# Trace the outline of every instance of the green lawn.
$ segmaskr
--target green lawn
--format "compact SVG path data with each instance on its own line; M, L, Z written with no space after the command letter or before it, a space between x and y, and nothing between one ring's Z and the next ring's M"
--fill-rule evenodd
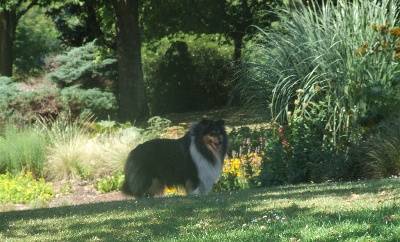
M96 204L0 213L0 241L230 241L400 241L400 179L387 179L383 180L343 183L308 184L260 189L252 189L187 197L172 197L101 203Z

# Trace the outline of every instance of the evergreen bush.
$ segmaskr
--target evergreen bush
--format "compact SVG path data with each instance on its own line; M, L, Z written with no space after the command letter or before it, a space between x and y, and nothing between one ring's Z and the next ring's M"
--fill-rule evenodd
M164 38L157 42L146 45L143 50L143 69L145 77L145 81L148 87L147 91L152 115L156 115L174 112L181 112L211 108L219 107L223 106L227 103L228 95L227 81L229 77L228 73L231 59L230 54L233 48L223 43L219 36L209 35L195 36L183 35L173 38Z
M111 90L115 89L115 83L117 79L117 60L113 53L113 52L96 45L95 40L81 47L72 48L69 52L58 56L53 59L51 64L55 69L46 76L62 88L77 85L84 89L97 88Z
M1 124L3 124L7 117L11 116L13 111L12 109L8 109L9 101L17 96L18 94L17 88L15 84L13 83L11 78L3 76L0 76L0 127L2 126Z

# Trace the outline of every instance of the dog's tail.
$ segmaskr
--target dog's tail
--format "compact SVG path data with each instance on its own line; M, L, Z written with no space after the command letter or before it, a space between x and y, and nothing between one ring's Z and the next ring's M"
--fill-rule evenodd
M135 163L132 155L131 153L128 157L125 168L125 180L122 187L121 191L125 194L134 196L135 198L139 198L146 194L148 191L151 185L151 180L147 179L146 174L146 173L142 168L140 164Z

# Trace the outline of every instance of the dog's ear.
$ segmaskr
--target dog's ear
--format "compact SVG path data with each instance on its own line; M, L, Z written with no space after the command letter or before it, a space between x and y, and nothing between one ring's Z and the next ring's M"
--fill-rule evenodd
M210 119L203 117L203 118L200 123L202 127L208 127L211 123L212 121Z
M217 125L221 127L224 127L225 123L225 121L221 119L222 120L218 120L217 123Z

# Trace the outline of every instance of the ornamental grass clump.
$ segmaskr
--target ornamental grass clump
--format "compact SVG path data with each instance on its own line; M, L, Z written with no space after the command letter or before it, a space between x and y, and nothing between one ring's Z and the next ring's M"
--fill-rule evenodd
M287 168L296 167L290 177L283 166L277 166L283 175L285 182L296 181L324 180L333 178L342 179L341 174L348 174L355 166L354 161L345 157L352 145L357 145L364 139L370 119L380 121L399 111L399 95L396 87L399 73L399 65L395 60L397 52L393 47L394 42L386 43L382 31L394 38L398 30L390 25L397 22L398 14L398 1L383 0L361 1L328 0L319 4L314 1L307 2L299 1L295 6L289 5L276 11L281 20L277 29L260 30L257 43L249 44L246 57L238 83L238 89L244 102L258 111L269 111L274 121L291 128L287 142L291 144L292 150L281 150L286 153L272 154L278 159L288 154L290 159L281 162L294 162ZM369 54L374 50L385 50L392 45L390 56L382 53ZM274 175L281 173L267 172L272 166L265 166L261 175L266 178L268 173ZM329 175L321 174L324 170L333 172ZM283 146L277 142L276 147ZM275 184L274 180L267 183Z
M109 172L122 172L126 158L132 148L142 142L142 137L137 128L123 126L119 127L111 122L104 122L92 123L90 119L81 121L80 120L60 119L42 123L36 127L44 134L48 143L46 161L46 178L53 180L68 180L72 179L83 180L94 180ZM106 125L108 126L105 130L100 127ZM108 127L111 125L116 127Z
M383 94L393 89L392 83L398 73L398 65L388 60L386 56L376 55L362 59L354 55L355 50L361 49L359 45L380 36L371 26L372 22L380 26L390 23L395 23L398 15L397 7L397 1L340 1L327 1L320 5L313 2L306 4L300 2L295 6L288 6L276 13L281 17L280 29L268 31L261 29L258 43L251 46L245 66L246 78L240 79L239 87L245 91L245 102L252 104L251 98L257 97L258 106L266 107L270 106L270 111L274 119L286 122L296 122L291 114L295 112L305 121L317 118L313 112L323 111L324 115L319 122L329 135L324 137L336 147L347 141L358 141L363 130L357 123L359 119L380 108L380 104L375 102L372 93L379 86ZM245 87L258 87L251 90ZM303 90L300 95L296 90Z
M45 140L39 133L34 130L26 128L21 128L8 124L5 128L4 133L0 135L0 174L3 174L7 172L13 175L20 175L30 171L35 177L40 178L44 176L45 150Z

